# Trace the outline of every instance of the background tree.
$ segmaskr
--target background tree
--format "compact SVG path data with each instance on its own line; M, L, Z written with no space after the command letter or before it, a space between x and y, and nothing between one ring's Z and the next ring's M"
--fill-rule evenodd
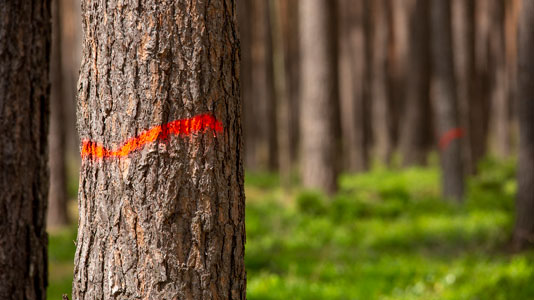
M517 177L518 183L518 190L516 208L516 221L514 233L514 247L519 250L529 246L534 245L534 219L532 216L534 212L534 98L534 58L532 55L532 49L534 49L534 2L530 1L522 1L519 20L518 61L518 102L519 132L519 153Z
M50 186L48 203L47 222L48 226L60 226L68 223L68 216L67 203L68 199L67 192L66 156L67 146L66 141L67 137L66 114L65 96L63 83L64 79L62 62L61 23L61 0L52 0L52 37L51 50L50 73L51 85L49 146Z
M434 73L432 91L433 89L432 99L436 117L438 137L443 138L452 130L456 130L459 126L455 77L453 61L451 17L451 3L447 0L431 0L431 28L432 50L432 65ZM461 150L461 140L457 138L452 141L440 149L440 157L442 172L442 183L443 195L448 198L462 199L464 191L464 185L463 166Z
M241 125L240 121L241 107L239 96L239 47L235 2L230 0L154 2L147 0L134 5L114 5L82 1L85 38L78 91L78 125L85 155L81 168L79 196L79 223L73 285L73 299L137 298L152 299L245 299L244 243L245 239ZM124 150L112 157L97 146ZM143 142L151 141L140 148Z
M337 148L335 117L338 103L337 94L337 74L335 17L336 9L330 0L310 0L299 3L299 14L301 41L300 47L301 51L301 105L300 109L301 117L301 174L303 186L310 188L317 188L332 194L337 188L336 158Z
M49 58L51 29L50 18L50 1L36 0L32 1L0 1L0 61L0 191L0 270L0 299L45 299L47 282L47 238L45 222L48 190L47 151L48 118L49 112Z

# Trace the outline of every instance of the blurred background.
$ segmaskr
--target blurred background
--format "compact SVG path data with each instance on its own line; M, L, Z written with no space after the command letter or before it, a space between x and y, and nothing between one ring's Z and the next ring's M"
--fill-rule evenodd
M437 7L427 0L237 0L237 8L241 39L241 87L242 91L247 234L246 253L248 299L534 299L534 252L513 252L510 246L514 224L518 130L516 103L518 14L521 0L445 0ZM76 235L79 146L75 121L76 91L82 36L79 3L75 0L53 0L52 93L50 136L50 160L51 180L48 224L50 237L48 297L55 300L71 290Z

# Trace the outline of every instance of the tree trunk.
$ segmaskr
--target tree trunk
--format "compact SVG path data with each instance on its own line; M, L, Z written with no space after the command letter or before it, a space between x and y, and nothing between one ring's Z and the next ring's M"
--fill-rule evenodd
M50 21L50 1L0 1L0 86L0 192L0 269L0 299L35 299L42 300L46 299L47 274L47 253L46 212L48 188L47 160L48 156L47 143L49 107L49 60L51 25Z
M273 76L275 87L275 96L277 100L276 111L277 122L278 160L279 164L278 166L281 184L288 191L290 187L290 179L292 163L291 156L291 134L290 129L291 125L290 104L288 89L288 83L285 64L287 54L285 50L284 40L284 33L282 27L282 21L288 13L288 8L287 1L279 0L270 0L269 5L273 46Z
M404 114L404 121L401 125L401 135L400 148L403 159L403 165L407 166L414 165L421 165L425 163L427 151L427 143L430 132L430 119L429 115L430 107L430 62L429 27L429 9L427 0L416 0L412 6L409 21L410 34L409 38L410 49L408 55L408 68L406 80L406 102Z
M337 74L335 16L336 8L330 0L310 0L299 3L299 15L301 35L301 137L302 146L301 173L303 185L308 188L316 188L332 194L337 188L336 159L337 142L336 135L335 117L338 100L336 96L337 82Z
M62 52L61 49L61 29L60 0L52 0L52 37L51 50L50 73L51 84L50 105L49 159L50 175L50 179L49 202L47 216L47 222L48 226L60 226L68 224L67 195L66 166L65 162L66 158L66 125L63 86Z
M480 103L479 94L477 88L476 57L475 52L475 4L476 0L452 0L453 22L454 62L455 63L456 79L458 90L458 105L460 117L459 122L461 127L465 133L464 141L462 144L466 173L474 173L476 166L472 159L473 149L470 143L478 140L470 136L475 133L471 130L470 121L471 115L479 113L470 110L477 109L472 103ZM475 149L480 146L474 145Z
M452 47L451 8L449 0L431 0L432 59L434 75L432 91L433 91L432 99L434 108L436 115L437 131L441 141L446 141L446 143L440 143L440 157L442 169L442 186L444 198L453 198L459 201L462 199L464 190L463 167L460 138L450 139L451 133L458 132L458 114L456 88Z
M534 218L532 218L534 211L534 98L534 60L532 54L532 49L534 49L534 2L530 1L522 1L522 6L520 10L519 26L518 55L518 109L519 127L519 154L517 180L518 180L518 188L516 208L516 221L514 233L514 245L516 249L520 250L534 245Z
M245 299L244 243L245 239L241 123L241 105L239 97L239 45L234 0L152 2L147 0L135 5L120 6L82 1L85 38L78 91L78 126L82 144L82 158L79 195L79 223L73 285L73 299Z
M254 112L254 120L257 131L256 159L258 163L255 167L262 169L276 170L278 166L276 117L276 101L274 95L273 71L271 29L269 15L269 1L265 0L251 0L252 23L251 26L252 31L251 40L252 96L249 103L253 106Z
M365 171L368 167L368 137L365 128L365 124L369 117L365 110L364 93L365 67L366 66L365 57L364 6L363 0L354 1L348 0L343 0L338 9L341 22L339 28L339 73L341 116L341 124L342 124L344 163L345 169L351 171Z
M374 152L378 158L383 163L389 163L393 150L391 125L393 121L390 112L390 102L388 98L387 61L389 32L386 11L386 0L373 0L370 4L370 12L371 16L370 27L370 36L369 43L371 43L372 51L370 68L372 68L371 83L371 93L372 97L371 106L372 112Z

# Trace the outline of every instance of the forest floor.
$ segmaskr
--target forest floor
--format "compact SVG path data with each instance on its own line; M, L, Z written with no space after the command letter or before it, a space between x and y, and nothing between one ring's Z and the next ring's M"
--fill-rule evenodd
M359 175L345 175L340 178L340 192L330 200L313 191L304 191L296 187L288 194L280 188L277 176L270 174L246 174L246 232L247 299L515 299L534 299L534 251L511 255L507 248L513 225L514 197L516 189L514 163L485 160L478 175L469 179L466 200L462 205L448 202L439 197L439 175L436 167L389 170L375 167L371 172ZM76 232L73 228L51 231L49 253L50 277L47 299L61 299L61 293L70 293Z

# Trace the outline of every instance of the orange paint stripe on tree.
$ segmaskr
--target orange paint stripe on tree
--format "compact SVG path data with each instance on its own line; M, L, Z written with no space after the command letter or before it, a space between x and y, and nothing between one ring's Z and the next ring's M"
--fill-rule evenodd
M124 157L135 151L141 149L148 144L159 140L163 141L168 139L170 135L189 136L196 133L204 133L210 130L215 133L219 133L223 131L222 123L213 116L209 114L201 114L191 118L172 121L163 125L159 125L144 131L137 136L129 139L125 142L119 148L114 150L108 149L98 143L88 140L82 141L81 158L99 159Z
M451 142L455 139L460 138L464 136L464 130L461 128L453 128L444 133L441 137L439 141L439 146L441 150L445 150Z

